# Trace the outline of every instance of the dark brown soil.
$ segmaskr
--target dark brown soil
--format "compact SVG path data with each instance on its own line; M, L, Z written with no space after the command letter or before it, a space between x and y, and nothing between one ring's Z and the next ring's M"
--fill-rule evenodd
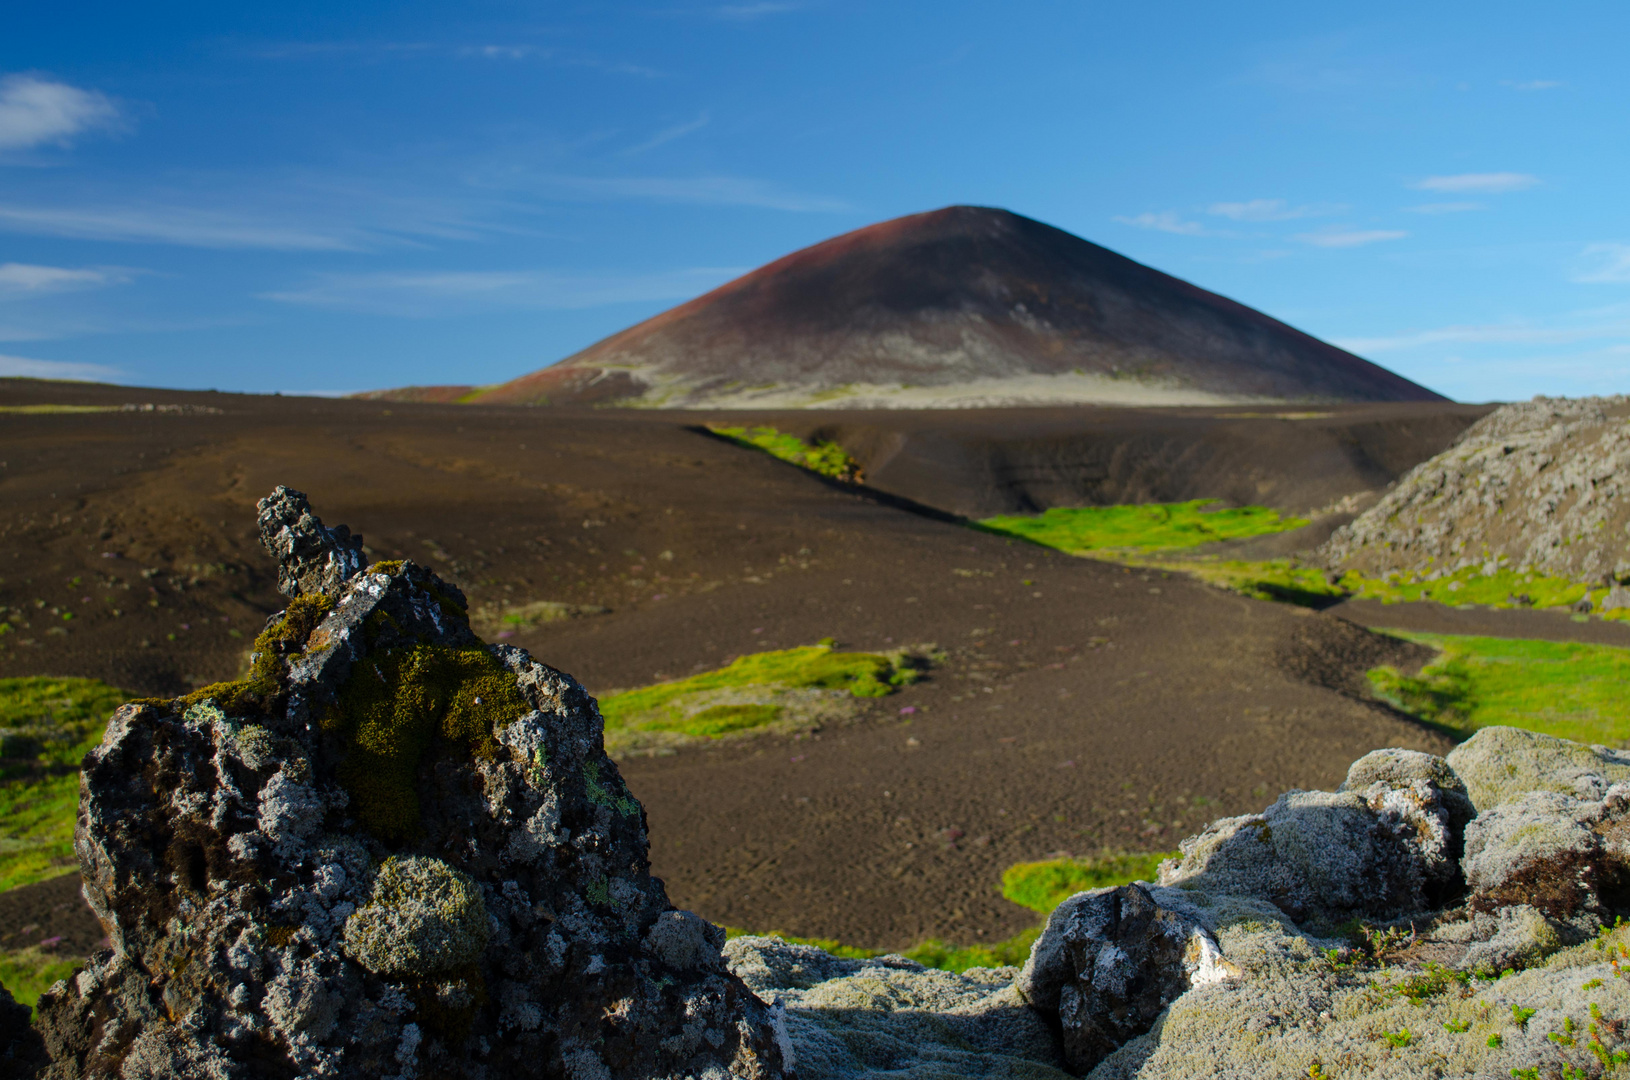
M1388 604L1375 600L1348 600L1325 610L1359 626L1420 632L1535 639L1568 642L1580 642L1630 647L1630 624L1604 621L1594 618L1578 621L1567 611L1555 609L1518 609L1460 608L1431 603L1402 603Z
M653 862L675 902L725 924L900 948L930 935L964 943L1005 937L1035 918L998 896L1001 869L1021 860L1113 850L1165 850L1215 816L1257 810L1286 787L1329 788L1359 754L1386 745L1443 751L1447 741L1358 696L1354 677L1378 646L1334 617L1248 600L1185 580L1071 558L971 530L893 498L846 488L692 430L697 416L178 394L4 380L0 403L186 401L223 408L223 415L122 414L5 416L0 431L0 597L17 632L0 637L0 675L91 675L142 693L171 692L235 674L251 639L278 604L271 565L253 537L253 502L281 482L308 492L319 514L363 533L373 558L414 557L462 585L475 607L546 599L611 607L611 614L538 627L511 639L600 693L715 667L737 654L834 638L853 649L935 642L947 656L926 682L868 704L859 722L799 736L746 738L621 766L649 813ZM1301 669L1285 658L1307 654L1321 659ZM1286 473L1310 466L1284 454ZM1027 422L1065 422L1042 411Z
M71 957L83 957L106 945L106 933L86 904L80 891L80 879L77 872L43 882L13 889L0 894L0 950L13 950L37 946Z

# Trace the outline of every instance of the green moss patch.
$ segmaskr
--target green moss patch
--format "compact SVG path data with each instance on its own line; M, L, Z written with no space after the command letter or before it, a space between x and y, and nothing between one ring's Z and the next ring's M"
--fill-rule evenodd
M1008 900L1041 913L1050 913L1060 902L1076 893L1092 889L1125 885L1137 881L1153 881L1163 860L1178 856L1178 852L1117 855L1088 860L1060 859L1015 864L1005 871L1002 878L1002 894Z
M843 699L885 696L917 680L926 661L901 652L886 654L838 651L826 644L740 656L726 667L640 689L606 695L598 702L605 724L607 749L618 751L713 738L767 728L785 720L809 720L818 716L844 712Z
M1100 507L1052 508L1037 516L998 516L982 520L975 526L985 531L1018 537L1072 554L1100 550L1147 552L1185 549L1212 542L1277 533L1309 524L1306 519L1283 516L1272 509L1254 506L1210 509L1219 502L1214 499L1199 499L1181 503L1127 505Z
M438 744L460 753L490 755L497 747L493 732L530 709L511 675L484 647L457 649L441 646L420 646L383 652L358 662L322 725L342 740L346 755L338 776L351 796L359 821L382 839L399 840L410 838L420 823L420 806L416 788L418 769L425 754Z
M1042 928L1038 926L1022 931L1013 937L986 945L958 946L935 939L929 939L897 954L924 966L952 972L962 972L975 967L1023 966ZM872 950L845 945L833 939L800 937L772 931L766 935L796 944L812 945L839 957L849 959L867 959L891 954L884 950ZM733 938L754 932L728 927L727 936Z
M1630 746L1630 699L1623 690L1630 681L1630 649L1592 644L1386 631L1395 636L1435 647L1441 654L1414 676L1404 676L1392 667L1375 668L1367 674L1378 696L1403 710L1464 737L1485 726L1502 725L1519 727L1588 744Z
M12 994L15 1000L32 1008L41 994L57 981L68 978L85 963L85 958L67 956L48 950L28 948L19 950L0 951L0 981Z
M834 442L821 441L811 444L793 435L783 433L772 427L764 426L751 428L709 425L709 431L740 445L764 451L782 460L825 476L848 483L860 483L863 478L859 464Z
M1485 574L1475 568L1427 581L1423 575L1394 574L1384 578L1370 578L1351 571L1342 576L1340 585L1355 597L1380 600L1384 603L1431 601L1447 605L1473 605L1497 608L1533 607L1538 608L1568 607L1588 597L1596 608L1609 591L1604 587L1593 587L1559 578L1510 570L1500 570L1493 574ZM1630 618L1630 610L1617 610L1603 615L1609 618Z
M79 766L84 755L99 743L110 715L129 695L98 680L32 677L0 679L0 891L58 876L76 868L72 840L77 808Z

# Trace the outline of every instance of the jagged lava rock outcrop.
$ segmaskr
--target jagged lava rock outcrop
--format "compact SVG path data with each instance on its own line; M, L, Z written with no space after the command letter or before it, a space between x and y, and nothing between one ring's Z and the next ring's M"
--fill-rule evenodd
M410 561L362 566L360 539L315 519L301 494L281 487L259 505L263 542L280 559L280 584L291 603L258 639L251 677L172 700L124 705L84 764L76 841L87 899L108 928L113 947L41 998L36 1026L53 1058L45 1077L181 1077L488 1078L783 1077L791 1071L778 1015L723 966L723 931L673 906L648 868L645 817L604 752L598 707L578 683L512 647L484 644L470 631L460 591Z
M1328 565L1376 576L1399 573L1432 580L1470 568L1520 570L1591 583L1629 579L1630 575L1630 396L1573 399L1538 398L1500 408L1470 427L1451 448L1412 469L1374 506L1334 534L1320 551ZM1612 606L1630 606L1630 595Z

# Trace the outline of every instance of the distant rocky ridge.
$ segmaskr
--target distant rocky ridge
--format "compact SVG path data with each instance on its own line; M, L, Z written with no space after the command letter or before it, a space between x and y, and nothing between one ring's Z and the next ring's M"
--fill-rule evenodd
M580 404L675 408L927 408L1064 404L1185 405L1301 401L1331 402L1444 400L1421 386L1260 313L1050 226L1000 209L955 206L869 226L793 253L546 368L493 387L415 387L366 395L401 400L455 400L493 404Z
M1412 469L1374 506L1334 534L1321 551L1329 565L1378 577L1399 572L1432 580L1474 567L1489 575L1500 569L1528 571L1594 584L1630 579L1630 396L1537 399L1504 406L1471 426L1450 448Z

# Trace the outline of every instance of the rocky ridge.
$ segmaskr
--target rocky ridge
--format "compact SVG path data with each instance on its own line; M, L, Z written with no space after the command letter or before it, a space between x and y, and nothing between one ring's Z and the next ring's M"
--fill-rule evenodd
M1321 551L1330 566L1378 577L1398 573L1430 581L1475 567L1487 575L1501 569L1528 571L1592 584L1630 579L1630 507L1625 478L1630 475L1630 396L1569 399L1545 398L1504 406L1471 426L1451 448L1410 470L1374 506L1335 533Z
M207 687L182 699L137 701L119 709L83 768L76 842L87 900L109 931L113 947L40 999L35 1027L51 1060L42 1077L395 1077L557 1076L581 1080L665 1076L780 1078L791 1070L780 1016L723 967L723 930L672 906L648 867L645 817L604 752L597 706L576 681L509 646L483 644L470 630L461 592L411 561L362 566L359 537L321 525L300 493L281 487L259 505L260 530L290 602L258 639L249 679Z

